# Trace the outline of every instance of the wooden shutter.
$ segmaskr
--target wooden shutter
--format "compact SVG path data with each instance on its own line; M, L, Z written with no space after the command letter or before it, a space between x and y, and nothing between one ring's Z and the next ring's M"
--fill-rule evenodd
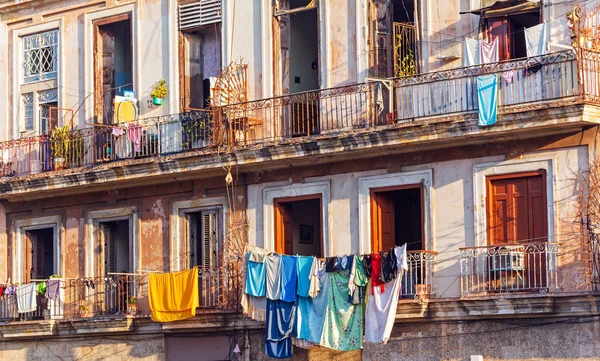
M490 245L524 242L543 242L547 236L547 211L545 181L545 173L536 171L537 174L527 175L521 177L492 179L488 183L488 241Z
M377 252L383 250L387 250L395 246L395 208L393 194L389 192L373 192L371 198L372 200L371 204L372 240L372 251Z
M33 278L40 279L44 278L45 254L45 244L44 239L38 236L39 237L35 237L33 252Z
M494 39L498 39L498 55L499 61L510 60L512 55L510 50L511 48L511 28L510 23L508 19L494 19L492 20L488 20L488 39L491 43Z
M220 22L221 20L221 0L197 0L197 1L185 4L179 4L179 26L180 30L184 30L193 29L207 25Z
M218 236L217 219L217 215L216 211L211 211L209 212L203 212L202 215L202 260L204 266L212 266L216 265L216 261L218 249Z
M189 266L193 267L199 264L198 260L199 260L200 254L198 248L199 240L198 242L199 227L199 223L196 215L188 215L189 239L189 250L188 254L189 262Z
M274 207L275 213L275 247L277 253L290 255L294 254L293 243L293 235L292 214L291 203L282 203L276 202Z
M117 272L116 267L116 252L115 235L110 225L102 225L103 242L104 250L104 273Z

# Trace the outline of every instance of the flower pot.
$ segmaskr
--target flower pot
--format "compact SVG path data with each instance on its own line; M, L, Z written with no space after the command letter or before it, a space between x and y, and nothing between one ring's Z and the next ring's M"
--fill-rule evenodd
M163 98L154 97L153 100L153 104L159 106L163 105Z
M55 169L58 170L66 169L67 167L67 163L65 158L59 157L55 157L54 160L55 165Z

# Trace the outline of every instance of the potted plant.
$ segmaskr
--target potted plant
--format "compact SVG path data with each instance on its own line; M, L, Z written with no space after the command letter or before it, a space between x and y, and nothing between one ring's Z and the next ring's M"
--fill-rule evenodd
M79 311L80 315L82 318L86 318L93 317L93 313L91 312L89 307L87 305L83 305L83 304L79 306Z
M134 297L136 296L131 296L127 298L127 314L133 316L137 313L138 309L137 304L137 299Z
M80 164L85 153L85 145L83 135L80 130L72 130L69 124L53 129L50 136L50 140L54 162L55 169L59 170L68 168L72 164L76 165Z
M163 104L163 100L166 95L168 90L166 86L166 83L164 79L161 79L158 83L153 86L153 89L150 95L153 99L153 104L159 106Z

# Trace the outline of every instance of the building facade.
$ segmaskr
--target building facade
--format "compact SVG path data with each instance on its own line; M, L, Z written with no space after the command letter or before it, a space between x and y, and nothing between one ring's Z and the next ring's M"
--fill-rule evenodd
M35 312L19 313L14 295L0 295L0 360L264 360L264 325L241 314L240 301L244 276L240 264L247 244L282 253L322 257L375 252L407 243L409 270L405 273L392 337L387 344L366 344L361 352L340 353L325 348L295 349L295 359L444 360L594 359L600 352L597 317L599 258L595 221L600 68L597 6L560 1L438 2L383 0L222 0L88 0L12 0L0 2L0 73L2 177L0 181L0 285L40 282L56 274L60 282L60 296L52 301L40 297ZM149 320L147 274L183 270L198 265L200 305L195 318L163 325ZM491 75L497 80L497 122L480 126L477 78ZM497 41L495 59L470 58L466 39ZM540 47L533 49L530 28L540 29ZM166 95L153 92L160 83L167 87Z

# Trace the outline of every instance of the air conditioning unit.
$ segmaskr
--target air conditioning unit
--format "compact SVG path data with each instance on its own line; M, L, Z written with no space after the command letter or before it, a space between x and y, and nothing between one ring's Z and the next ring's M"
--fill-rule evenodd
M492 256L491 261L491 267L490 271L494 272L505 271L525 271L525 254L522 247L518 246L512 247L508 246L505 246L497 248L496 253Z

